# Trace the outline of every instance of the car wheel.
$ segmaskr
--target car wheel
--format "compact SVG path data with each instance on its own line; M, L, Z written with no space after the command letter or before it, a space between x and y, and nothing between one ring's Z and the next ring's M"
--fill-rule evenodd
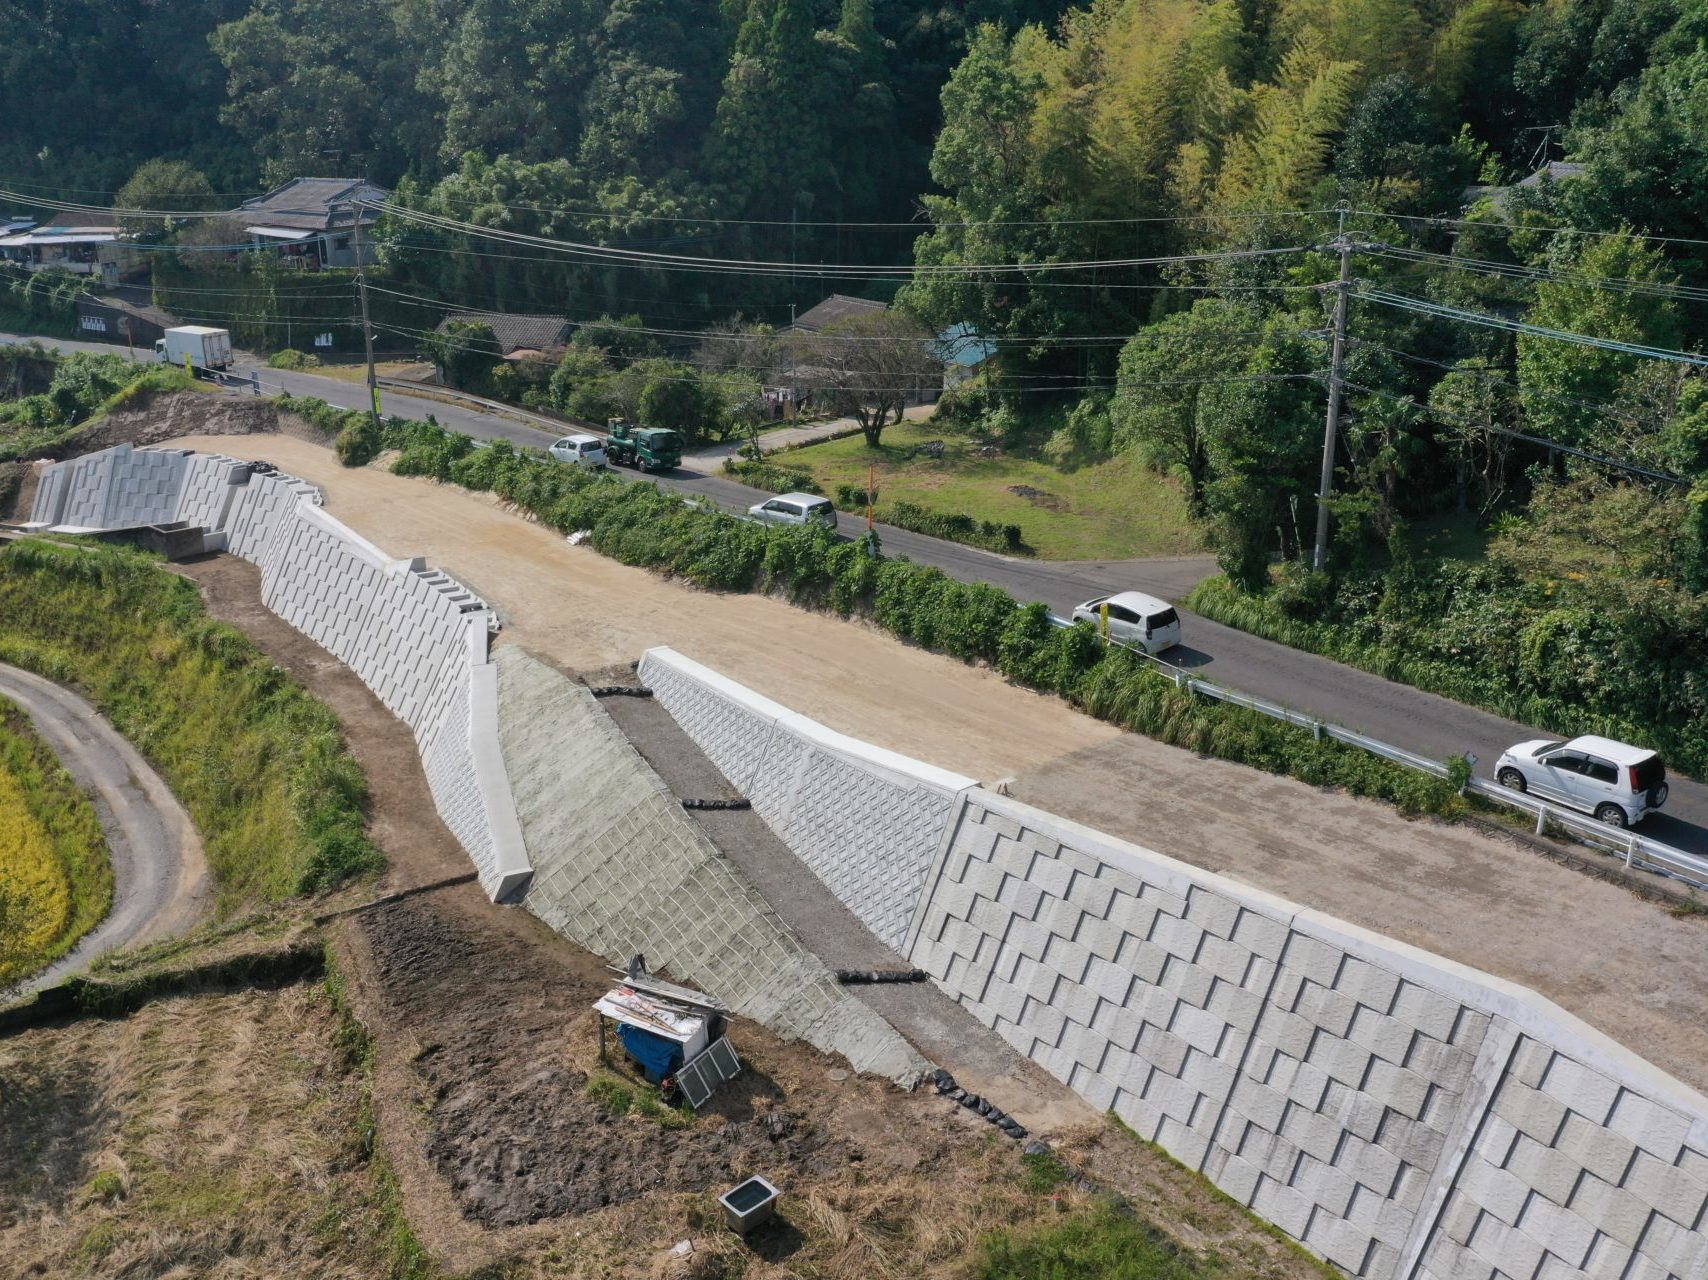
M1597 820L1611 827L1623 829L1628 825L1628 819L1624 810L1616 804L1606 803L1598 807L1595 811L1595 816Z
M1658 809L1664 805L1669 795L1669 789L1668 784L1663 782L1650 790L1648 797L1649 807Z
M1509 767L1501 770L1497 776L1498 784L1523 794L1527 791L1527 783L1522 773L1517 769Z

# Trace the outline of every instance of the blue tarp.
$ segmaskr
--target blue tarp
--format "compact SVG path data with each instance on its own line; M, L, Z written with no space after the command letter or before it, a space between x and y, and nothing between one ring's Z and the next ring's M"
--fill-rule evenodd
M656 1083L672 1073L682 1062L682 1049L678 1043L630 1025L618 1024L618 1035L625 1049L641 1066L650 1081Z

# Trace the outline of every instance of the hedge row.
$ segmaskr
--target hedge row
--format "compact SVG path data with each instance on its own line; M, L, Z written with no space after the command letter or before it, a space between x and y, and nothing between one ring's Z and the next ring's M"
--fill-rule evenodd
M395 421L384 430L384 446L401 450L392 470L493 493L562 534L586 530L595 549L626 564L652 568L708 589L781 594L802 606L869 618L903 641L997 669L1015 683L1053 694L1106 721L1201 753L1396 803L1404 813L1456 813L1461 805L1455 786L1252 711L1195 697L1125 650L1105 648L1090 624L1056 627L1043 603L1021 604L998 587L960 582L935 568L882 555L876 537L846 543L824 528L761 525L698 505L657 487L562 465L499 440L484 446L430 424Z
M726 473L751 487L774 493L802 492L821 495L823 491L810 472L763 462L727 460L723 468Z

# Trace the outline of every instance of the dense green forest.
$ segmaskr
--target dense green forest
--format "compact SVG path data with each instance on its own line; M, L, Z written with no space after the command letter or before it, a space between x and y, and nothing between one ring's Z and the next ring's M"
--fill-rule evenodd
M226 200L306 172L364 171L425 217L609 248L767 265L729 271L509 242L393 214L380 228L388 334L427 330L434 306L635 318L585 331L561 363L504 390L579 412L639 406L644 366L674 387L695 376L691 335L718 328L717 393L653 398L729 431L772 327L831 290L888 299L923 332L970 324L997 348L980 377L953 394L938 420L1075 468L1127 453L1176 479L1228 577L1199 595L1205 610L1555 727L1593 723L1665 739L1680 761L1708 769L1708 399L1700 351L1708 313L1708 1L1691 0L1108 0L724 0L716 6L632 0L64 0L45 9L0 0L9 36L0 60L0 174L8 191L108 204L145 161L175 160L180 181L143 183L156 202ZM1327 574L1308 569L1340 230L1353 244L1334 545ZM348 307L338 282L280 284L262 263L242 263L244 323L277 347L276 328ZM237 296L195 252L198 229L154 267L179 301Z

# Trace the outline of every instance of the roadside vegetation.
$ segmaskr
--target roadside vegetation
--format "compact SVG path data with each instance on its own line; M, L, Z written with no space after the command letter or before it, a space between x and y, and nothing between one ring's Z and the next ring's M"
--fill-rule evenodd
M120 355L77 353L61 356L37 345L0 348L0 387L8 388L11 398L0 401L0 465L56 455L82 427L148 394L194 389L200 385L177 366L134 362ZM52 371L42 385L44 369Z
M930 567L884 556L874 541L841 542L828 530L764 526L699 506L649 484L631 483L556 463L537 451L519 451L502 439L479 447L471 438L425 423L395 419L376 432L365 415L354 414L336 442L345 465L363 465L385 450L399 451L391 470L492 493L564 534L588 530L594 548L624 563L646 567L712 590L773 593L801 605L869 619L902 640L970 662L988 664L1019 685L1051 693L1109 722L1194 751L1393 802L1405 813L1456 814L1463 805L1454 782L1433 778L1242 708L1194 696L1128 651L1105 647L1088 623L1058 629L1041 603L1023 605L993 585L961 583ZM331 418L324 406L310 414Z
M152 555L122 547L28 540L0 548L0 659L79 689L157 766L198 826L224 913L251 903L320 891L379 866L381 857L364 833L365 780L345 747L335 716L235 629L207 617L194 583L166 571Z
M1391 553L1330 574L1285 564L1260 591L1240 591L1222 577L1201 583L1187 603L1205 616L1561 734L1600 733L1657 748L1674 768L1700 776L1708 773L1708 568L1697 528L1702 505L1676 488L1619 484L1584 476L1538 484L1527 514L1498 520L1484 550L1471 555L1417 555L1403 536L1393 538Z
M105 838L91 802L35 731L22 709L0 697L0 990L64 954L105 916L112 898L113 876Z

